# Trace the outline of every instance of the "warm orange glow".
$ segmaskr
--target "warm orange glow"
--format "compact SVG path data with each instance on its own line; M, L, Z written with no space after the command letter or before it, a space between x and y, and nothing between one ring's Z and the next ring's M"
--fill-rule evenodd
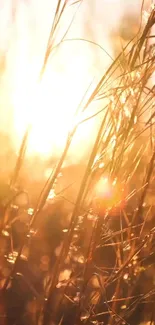
M98 79L100 73L104 72L111 61L111 59L104 53L104 70L100 71L100 63L95 61L103 55L102 51L84 42L64 42L49 61L42 79L38 84L39 75L42 65L46 49L48 37L52 22L51 21L57 1L48 1L47 6L43 6L34 0L29 6L23 3L17 7L16 18L12 28L11 41L7 50L8 63L7 72L7 81L10 85L11 90L9 94L10 104L10 108L13 114L13 123L12 127L9 131L13 140L16 149L18 149L26 129L30 124L31 128L27 154L32 155L36 153L44 157L51 155L59 155L64 146L68 132L74 124L73 117L76 110L87 88L95 76ZM81 155L81 143L86 149L89 142L89 149L95 137L94 120L80 126L78 131L74 140L76 144L75 148L76 156ZM85 25L85 14L88 9L87 5L84 1L79 14L76 23L71 26L69 33L66 38L76 38L76 36L92 40L91 32ZM70 5L64 16L63 22L57 36L57 43L67 29L76 9ZM109 45L108 34L108 29L106 29L104 39L106 50ZM98 9L94 6L94 20L98 19L99 14ZM37 27L34 27L33 22L36 18ZM91 108L89 108L88 116L91 115ZM97 107L98 103L95 108L93 105L93 114ZM78 120L83 119L83 116L78 116ZM98 34L99 30L94 32Z
M5 110L11 111L13 118L13 126L9 130L10 135L14 142L15 148L19 148L24 132L29 124L31 127L31 133L29 139L28 154L32 155L39 152L40 156L59 155L64 146L67 134L74 123L73 118L75 112L87 88L95 76L94 84L106 70L112 61L108 55L102 50L95 46L88 43L75 41L76 38L80 38L90 40L99 44L112 56L114 45L111 39L111 30L116 31L119 25L121 14L120 0L114 1L110 0L102 5L92 1L92 7L88 7L88 3L84 0L78 13L65 38L75 40L72 42L65 42L55 50L53 55L48 62L42 81L38 83L39 75L42 65L45 53L53 16L55 11L57 0L53 1L48 0L45 6L35 0L31 0L29 4L21 2L18 6L13 26L11 26L12 31L9 35L10 39L7 51L7 66L5 86L7 89L1 97ZM81 154L81 147L91 148L91 143L94 142L96 131L94 120L81 126L75 140L77 146L74 146L76 155ZM69 22L72 20L75 9L73 5L69 7L65 14L54 44L57 44L69 26ZM98 103L93 103L93 114L98 107ZM4 96L9 98L9 105L3 101ZM88 116L92 112L89 106ZM87 23L85 23L85 18L87 14ZM84 118L79 116L78 119Z
M114 181L111 180L107 177L102 177L98 182L96 185L95 190L95 203L96 209L102 213L106 212L106 210L109 210L116 207L121 207L123 206L124 194L124 189L118 182L116 178Z
M16 77L14 81L13 103L14 109L14 126L17 139L21 139L25 129L30 125L31 129L29 138L28 153L31 154L37 153L44 155L55 154L63 149L69 130L71 130L76 122L76 118L73 117L84 92L88 85L89 80L88 79L89 75L81 80L81 74L78 67L76 69L70 65L70 68L65 71L50 70L46 71L41 82L37 84L31 84L30 78L26 76L25 83L21 85L20 81L21 79L18 73L20 74L20 65L16 70ZM80 129L79 136L79 140L88 132L90 132L90 123L86 123L82 133L82 126ZM78 59L78 62L82 68L83 63ZM78 120L80 120L84 117L79 115ZM76 75L76 79L74 78L73 71Z

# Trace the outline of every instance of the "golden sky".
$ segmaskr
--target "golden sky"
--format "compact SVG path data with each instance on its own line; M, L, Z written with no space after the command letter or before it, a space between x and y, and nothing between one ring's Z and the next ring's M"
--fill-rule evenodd
M3 66L3 59L6 57L5 69L1 75L0 106L0 129L6 132L8 128L15 146L19 148L24 131L29 123L32 123L31 152L35 150L43 154L47 154L63 147L73 114L83 95L91 82L97 82L98 78L103 74L111 63L115 53L119 51L120 42L119 37L119 29L122 17L128 13L136 16L138 22L141 2L140 0L84 0L72 6L68 5L66 10L62 18L60 27L55 38L54 45L58 44L65 34L65 41L58 46L50 57L41 85L37 83L39 75L43 62L50 31L55 11L57 0L0 0L0 58ZM80 39L86 39L100 44L104 50ZM88 132L92 134L92 122L88 123ZM81 135L85 136L85 126L79 130ZM42 130L42 134L40 137L40 130ZM72 0L67 1L70 4ZM105 53L108 52L109 56Z

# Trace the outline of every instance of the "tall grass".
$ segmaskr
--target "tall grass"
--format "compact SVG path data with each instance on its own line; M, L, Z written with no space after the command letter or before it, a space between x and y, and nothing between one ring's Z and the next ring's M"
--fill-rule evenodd
M80 120L70 131L63 153L54 170L49 177L40 194L36 206L32 212L16 256L13 255L12 232L12 227L14 223L10 218L11 205L14 201L14 198L5 205L2 224L2 237L10 237L9 249L4 253L7 260L11 259L9 266L9 274L4 275L3 279L2 296L5 296L14 279L20 277L27 285L35 302L33 311L32 324L87 324L129 324L133 322L132 317L141 305L148 306L146 319L153 322L155 321L151 306L154 305L154 277L152 273L148 281L149 270L154 270L154 225L153 221L154 209L154 162L155 158L154 137L154 85L151 81L155 66L154 48L150 46L148 40L152 37L151 31L155 21L155 11L153 7L147 22L130 44L126 46L101 78L85 104L83 104L83 111L87 111L88 117ZM25 249L29 250L30 254L33 249L33 241L36 235L36 231L39 215L47 202L50 191L54 188L56 180L62 168L72 141L79 125L100 115L100 126L96 135L76 200L73 204L73 208L68 227L63 240L56 262L50 265L42 280L43 284L42 292L37 292L34 285L20 271L20 264ZM55 34L67 5L67 1L58 0L56 11L40 75L41 79L54 44ZM11 184L16 192L16 198L21 192L16 190L21 164L24 159L27 137L27 133L22 143ZM89 117L89 108L92 103L98 101L102 108ZM57 194L65 200L65 192ZM141 284L145 279L146 285ZM65 277L65 268L68 272ZM80 4L80 0L74 4ZM31 212L28 208L27 214Z

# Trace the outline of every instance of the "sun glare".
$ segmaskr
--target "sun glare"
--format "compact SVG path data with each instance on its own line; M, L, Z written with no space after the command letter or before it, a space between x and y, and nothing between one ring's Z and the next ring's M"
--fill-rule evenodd
M76 121L82 120L94 114L98 104L94 103L92 108L89 107L89 112L81 115L78 112L78 118L74 119L77 108L82 111L83 104L79 105L86 91L94 78L98 79L101 72L98 72L100 63L95 61L96 55L89 43L81 42L62 42L61 46L55 49L47 63L46 68L40 81L38 81L47 45L48 36L51 26L51 19L50 15L45 23L46 27L41 28L37 21L38 30L36 32L34 25L31 26L31 18L28 17L29 9L25 9L24 3L18 11L17 20L13 29L10 46L8 50L8 78L11 90L9 94L10 98L12 114L12 125L9 131L16 151L18 151L26 129L30 127L27 150L27 155L39 155L45 157L52 155L58 156L63 150L69 130L76 124ZM84 124L80 125L74 138L74 145L76 142L74 153L81 152L81 147L88 144L91 146L91 141L94 141L97 130L94 126L94 119ZM83 34L83 14L80 13L78 20L74 22L66 38L74 38L79 31L78 26L80 26ZM66 12L65 18L68 17L68 21L72 17L71 12ZM62 32L66 27L66 19L62 24ZM109 64L109 58L107 57L107 62L104 58L104 65ZM92 39L87 30L86 39ZM83 6L83 11L87 9ZM102 53L95 47L94 49Z
M117 179L111 180L108 177L104 176L106 177L101 177L99 181L97 183L95 187L95 201L97 209L99 208L101 212L117 207L118 208L122 207L124 204L124 200L125 196L124 187L120 184L119 183Z
M81 71L75 61L68 68L63 70L50 67L48 68L40 82L36 82L27 69L23 70L19 63L17 64L13 90L14 123L14 125L16 136L16 140L20 142L27 127L30 126L31 131L29 135L28 150L29 154L36 153L42 155L47 155L58 152L63 149L69 131L73 126L75 122L74 115L83 95L84 90L88 84L88 76L81 81ZM83 62L78 58L78 64L82 67Z

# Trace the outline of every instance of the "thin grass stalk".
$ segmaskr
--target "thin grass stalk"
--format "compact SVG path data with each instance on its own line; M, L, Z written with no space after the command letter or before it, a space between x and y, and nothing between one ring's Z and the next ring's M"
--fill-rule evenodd
M59 24L60 24L61 20L61 18L66 8L67 4L67 0L65 0L61 10L59 14L59 8L60 10L62 0L58 0L58 2L54 19L48 42L47 49L45 55L43 65L40 74L40 79L41 79L46 67L49 57L53 51L59 47L65 40L64 39L68 32L72 24L75 17L76 13L74 14L70 23L62 38L60 42L54 46L54 35ZM80 0L75 3L79 3L78 9L79 8L83 0ZM74 2L73 4L75 4Z
M56 10L53 21L49 37L47 45L47 47L45 55L44 60L40 74L40 77L41 79L45 70L45 68L47 64L47 62L49 58L49 56L51 52L52 44L51 44L53 36L54 36L55 29L58 24L59 21L60 23L61 15L59 17L59 10L63 1L64 0L58 0ZM64 10L66 5L66 1L65 1L62 8L63 9L62 13Z
M10 187L13 189L16 184L21 168L24 160L27 147L28 138L29 134L30 128L28 127L23 137L23 138L20 148L18 156L15 167L13 175L10 181Z
M88 180L93 162L96 155L98 142L99 142L103 129L105 121L105 119L103 119L92 151L86 170L82 181L74 209L72 215L69 230L65 240L64 241L63 246L55 266L54 269L54 275L52 279L49 291L47 300L44 307L44 314L43 325L47 325L47 310L49 309L51 296L52 292L56 285L59 274L62 264L66 257L70 244L75 225L78 213L79 213L81 207L81 203L84 193L85 188Z
M41 193L37 202L37 204L33 214L32 218L30 222L30 228L32 228L35 222L37 216L43 207L46 201L50 191L52 189L56 179L58 175L59 174L68 151L74 134L76 130L76 127L72 134L68 139L66 143L66 145L58 163L55 169L54 173L52 172L47 181Z
M140 38L138 46L137 45L136 50L131 61L131 68L132 70L135 65L137 60L140 52L141 52L143 45L146 40L147 37L150 30L153 26L155 23L155 9L153 9L150 15L147 23L142 34L141 38Z
M23 139L20 148L16 163L14 170L13 175L10 181L10 189L15 189L16 184L18 179L19 174L22 167L25 156L26 151L27 147L27 143L29 134L29 127L28 127L23 137ZM10 209L10 205L12 201L12 198L5 206L5 207L2 219L1 221L0 232L1 233L5 225L6 221L7 220L8 220ZM15 196L16 197L18 194L15 195Z
M117 303L117 299L119 299L122 292L123 291L122 286L122 278L119 278L117 284L116 283L116 288L113 296L115 297L114 301L112 303L112 310L118 314L119 312L119 307ZM121 239L121 243L119 243L116 254L117 261L119 268L122 266L123 262L123 248L122 250L123 244L123 237L122 226L121 228L121 235L120 233ZM110 325L115 324L115 319L109 315L109 323Z
M95 177L98 171L96 167L96 171L95 169L95 164L92 168L89 178L87 182L87 186L84 193L81 205L83 206L86 201L88 196L91 191L92 187L93 189ZM104 139L106 131L106 127L110 124L111 116L109 121L106 125L107 114L105 112L105 115L104 122L106 126L105 129L104 133L102 134L101 139L99 142L97 151L99 151L101 146L100 142ZM112 130L113 129L113 125L111 125L111 129L109 131L109 135L108 133L107 139L104 140L104 145L105 151L108 146L108 143L110 139ZM104 171L104 168L103 170L100 174L100 177ZM108 106L107 108L109 108Z
M94 224L91 235L90 242L88 246L87 255L86 253L86 258L82 274L83 282L83 286L82 284L79 300L79 304L77 308L76 319L75 323L80 324L81 315L83 307L83 300L84 294L88 284L88 282L90 279L88 281L88 274L87 274L89 270L89 265L93 260L93 254L96 247L96 244L98 240L98 234L100 234L99 229L101 232L100 226L102 225L102 221L100 217L98 217L98 218L94 223Z
M145 185L144 188L142 192L141 196L139 200L139 203L138 208L134 216L132 221L132 225L134 224L137 219L137 218L141 216L142 219L142 210L143 204L145 200L145 196L146 198L148 188L149 188L152 175L154 169L155 155L155 148L151 158L148 169L145 180L144 181L144 186L146 183L146 187Z

